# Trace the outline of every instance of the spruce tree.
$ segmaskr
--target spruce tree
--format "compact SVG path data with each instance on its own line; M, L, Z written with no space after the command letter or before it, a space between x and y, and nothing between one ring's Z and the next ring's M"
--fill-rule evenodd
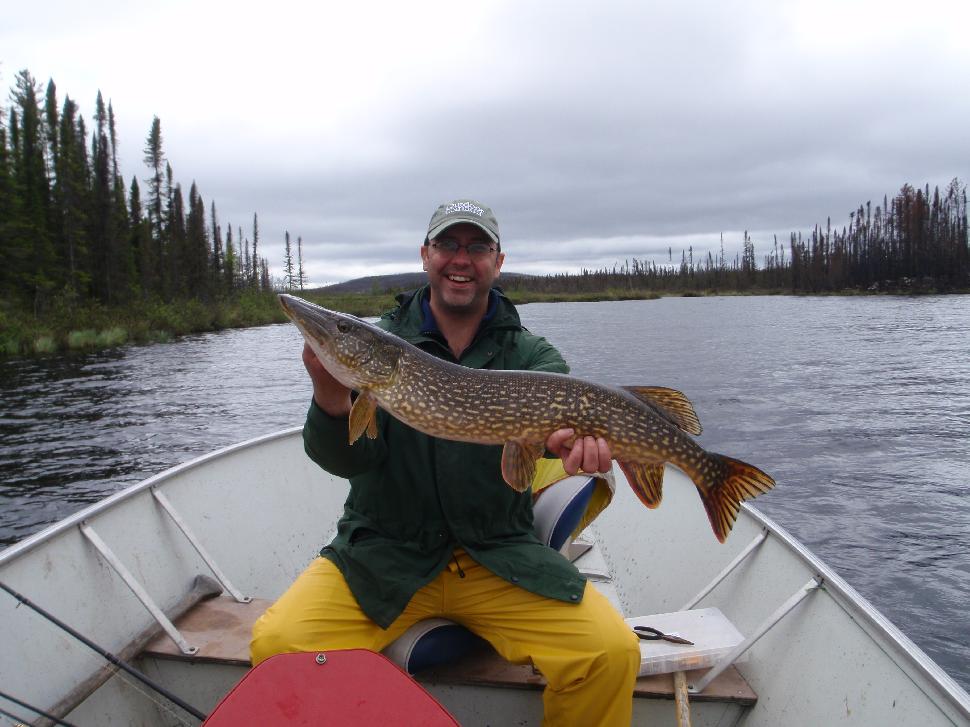
M183 271L186 281L186 290L189 296L208 300L209 294L209 253L205 217L205 206L194 181L189 192L189 206L186 221L186 230L185 253Z
M163 172L165 165L165 159L162 147L163 142L159 118L155 116L146 142L143 161L151 171L151 176L145 180L148 185L148 194L147 217L151 231L151 244L153 248L149 256L154 266L151 272L145 271L152 277L151 292L162 295L164 291L163 255L164 243L164 219L167 212L163 190Z
M19 201L15 194L14 182L7 144L7 137L2 108L0 108L0 295L5 300L11 300L16 297L20 281L16 279L15 271L22 264L22 260L17 260L19 252L26 258L26 251L18 250L19 241L18 226L20 217L19 210Z
M54 251L49 232L50 206L50 190L46 169L39 86L27 70L17 73L13 99L19 114L11 113L11 127L14 183L21 205L19 212L18 240L14 242L15 262L22 263L14 271L21 293L28 297L36 314L46 302L46 298L54 286L52 275L56 275ZM25 249L29 251L29 260L16 260Z
M285 230L284 276L283 284L286 290L290 291L294 289L294 269L289 232Z
M260 278L259 259L257 250L258 242L258 218L256 213L254 213L253 222L253 229L252 256L251 255L252 265L250 283L250 287L255 290L259 290Z
M109 99L108 108L108 120L109 138L111 149L112 174L115 179L119 179L119 172L117 156L117 138L115 118L112 105Z
M248 239L244 239L241 225L238 229L238 243L239 248L238 253L238 258L242 263L239 279L239 284L241 288L245 288L249 286L252 276L250 265L249 243Z
M237 258L232 239L232 227L229 223L227 230L223 271L223 288L228 294L232 294L235 288L236 282Z
M86 143L82 119L77 115L78 107L69 97L65 97L60 119L59 146L57 158L55 192L54 196L56 208L58 251L65 267L63 284L69 297L87 296L90 280L88 258L88 225L90 190L89 185L90 171L87 164Z
M140 190L136 177L132 177L129 194L129 242L135 270L135 278L143 297L149 297L155 288L155 269L157 264L154 258L154 249L152 243L152 234L150 222L143 215Z
M221 284L223 260L223 255L221 235L221 230L218 224L215 201L211 201L211 208L212 256L211 261L212 285L213 292L217 292L221 288Z
M111 151L108 136L107 111L99 90L96 101L96 121L92 142L93 182L90 224L90 239L92 263L91 271L93 292L100 301L110 304L120 299L121 285L117 270L118 241L115 226L115 207L113 198L114 186L111 168Z
M49 156L47 165L48 177L55 180L58 158L58 148L59 124L55 82L51 78L47 86L45 98L45 130Z
M179 185L175 184L173 171L170 163L166 162L165 166L164 195L167 207L165 216L161 258L165 275L165 295L170 299L180 294L179 268L180 258L184 244L184 235L180 234L184 229L184 206ZM176 191L179 199L176 204ZM178 203L178 210L174 209Z
M298 269L298 283L300 291L303 291L307 281L303 263L302 248L302 237L298 236L297 245Z

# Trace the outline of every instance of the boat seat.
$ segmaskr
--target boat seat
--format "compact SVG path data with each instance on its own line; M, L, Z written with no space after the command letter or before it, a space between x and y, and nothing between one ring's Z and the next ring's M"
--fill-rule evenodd
M246 669L250 668L249 646L253 625L257 619L271 604L269 600L255 599L249 603L240 603L225 594L200 603L174 622L188 643L199 648L197 655L183 655L175 643L163 633L148 644L141 654L142 658L149 658L234 666ZM462 656L449 663L426 670L416 676L419 682L430 684L474 685L539 690L545 687L545 680L528 665L515 665L506 661L486 643L480 640ZM753 705L758 697L733 665L720 675L701 694L691 695L691 701L710 701L731 702L744 706ZM673 681L669 673L639 677L634 695L637 698L673 699ZM688 680L693 680L704 671L688 672Z

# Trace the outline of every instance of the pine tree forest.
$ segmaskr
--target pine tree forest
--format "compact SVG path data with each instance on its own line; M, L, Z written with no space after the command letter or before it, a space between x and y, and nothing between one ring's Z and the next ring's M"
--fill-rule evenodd
M99 304L109 307L133 301L223 300L245 291L270 290L268 263L257 253L258 225L254 214L252 241L241 232L234 243L229 226L224 237L214 200L207 210L201 191L193 181L186 193L166 156L160 119L154 118L144 144L145 176L126 181L119 172L115 115L112 105L97 95L94 118L88 123L80 114L78 104L66 95L61 103L52 79L44 90L26 69L16 75L9 109L0 110L0 294L5 304L40 315L54 305Z

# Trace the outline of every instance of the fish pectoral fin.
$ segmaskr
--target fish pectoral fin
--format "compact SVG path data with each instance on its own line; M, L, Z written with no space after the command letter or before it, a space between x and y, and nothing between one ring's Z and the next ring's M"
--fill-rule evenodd
M537 443L520 440L510 440L505 443L502 454L501 469L503 477L507 484L518 492L522 492L530 488L536 472L536 462L542 455L544 451L544 443Z
M367 437L374 440L377 436L377 425L376 421L377 401L371 396L362 390L353 403L349 417L349 443L353 444L366 431Z
M626 386L620 388L629 392L637 398L659 410L664 416L685 432L695 436L701 434L702 430L698 417L689 399L681 392L673 389L662 387Z
M646 464L635 462L626 462L617 460L619 465L636 495L647 507L653 509L659 506L662 498L662 489L664 474L664 463Z

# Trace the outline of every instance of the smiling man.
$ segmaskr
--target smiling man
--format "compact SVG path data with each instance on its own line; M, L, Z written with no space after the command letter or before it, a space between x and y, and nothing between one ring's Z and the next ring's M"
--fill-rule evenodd
M468 200L458 200L438 208L431 221L421 254L424 270L428 272L429 284L429 307L438 328L457 360L470 343L489 310L489 304L493 284L498 279L505 255L501 252L497 221L490 210Z
M498 652L513 663L533 663L548 681L543 695L546 725L629 725L632 714L632 694L640 660L639 641L610 603L561 555L538 540L533 527L532 493L514 491L501 475L501 448L431 438L378 410L378 436L346 442L353 394L328 373L308 346L302 356L315 391L303 432L306 453L325 470L349 479L351 487L335 537L255 626L251 650L254 665L276 653L348 648L383 649L419 620L440 616L460 623L492 644ZM497 220L488 206L463 198L440 206L433 215L420 253L429 284L397 298L399 305L377 324L437 357L474 368L569 372L557 349L522 326L516 308L495 286L504 261ZM571 442L573 431L564 428L549 435L545 446L567 472L606 472L612 465L607 442L589 437Z

